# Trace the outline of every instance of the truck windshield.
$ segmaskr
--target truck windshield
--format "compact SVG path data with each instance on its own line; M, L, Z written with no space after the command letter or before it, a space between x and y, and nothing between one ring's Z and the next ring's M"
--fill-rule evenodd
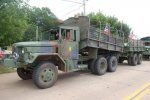
M50 40L48 41L52 40L50 41L57 40L59 39L59 31L55 29L54 30L50 30L43 33L42 36L42 40Z
M145 46L150 46L150 42L145 42Z

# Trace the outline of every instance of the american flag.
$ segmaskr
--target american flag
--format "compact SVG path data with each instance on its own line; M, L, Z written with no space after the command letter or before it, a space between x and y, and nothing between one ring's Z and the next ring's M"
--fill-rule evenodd
M104 34L111 35L110 28L109 24L107 22L104 29Z
M130 39L137 39L138 38L137 35L133 34L133 32L130 32L128 36Z

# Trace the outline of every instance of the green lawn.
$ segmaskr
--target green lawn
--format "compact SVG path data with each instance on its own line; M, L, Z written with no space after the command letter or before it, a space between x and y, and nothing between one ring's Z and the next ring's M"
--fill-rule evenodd
M0 67L0 74L4 73L8 73L16 71L15 70L15 69L2 66L1 64Z

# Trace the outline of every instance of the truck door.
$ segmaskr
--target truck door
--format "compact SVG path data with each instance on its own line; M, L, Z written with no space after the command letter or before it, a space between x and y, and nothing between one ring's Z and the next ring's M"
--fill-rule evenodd
M76 40L77 36L76 30L72 29L63 29L59 30L61 31L61 36L60 51L59 49L61 57L65 60L66 64L66 68L67 72L69 72L74 71L78 69L78 41Z

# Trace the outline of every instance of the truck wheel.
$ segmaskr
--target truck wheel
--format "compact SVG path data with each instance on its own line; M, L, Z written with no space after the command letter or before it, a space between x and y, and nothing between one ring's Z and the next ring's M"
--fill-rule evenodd
M137 64L139 64L139 66L142 62L142 54L138 54L138 60Z
M128 65L132 65L132 63L131 62L133 61L131 61L132 57L129 56L128 59Z
M96 59L94 59L90 60L90 62L88 64L88 68L92 71L90 72L94 74L95 72L95 67L94 69L95 65Z
M32 76L34 84L39 88L43 89L48 88L52 86L53 86L57 79L58 75L58 71L56 67L53 63L47 62L45 62L38 65L38 66L34 68L33 72L33 76Z
M135 66L137 65L138 59L137 54L134 54L131 60L132 65Z
M97 59L95 63L94 70L95 71L94 74L100 75L104 75L106 73L107 67L107 62L106 58L102 57L101 57Z
M114 56L110 56L108 59L108 66L107 71L112 72L116 71L118 64L117 58Z
M32 79L32 72L23 68L17 68L17 73L20 78L24 80Z

